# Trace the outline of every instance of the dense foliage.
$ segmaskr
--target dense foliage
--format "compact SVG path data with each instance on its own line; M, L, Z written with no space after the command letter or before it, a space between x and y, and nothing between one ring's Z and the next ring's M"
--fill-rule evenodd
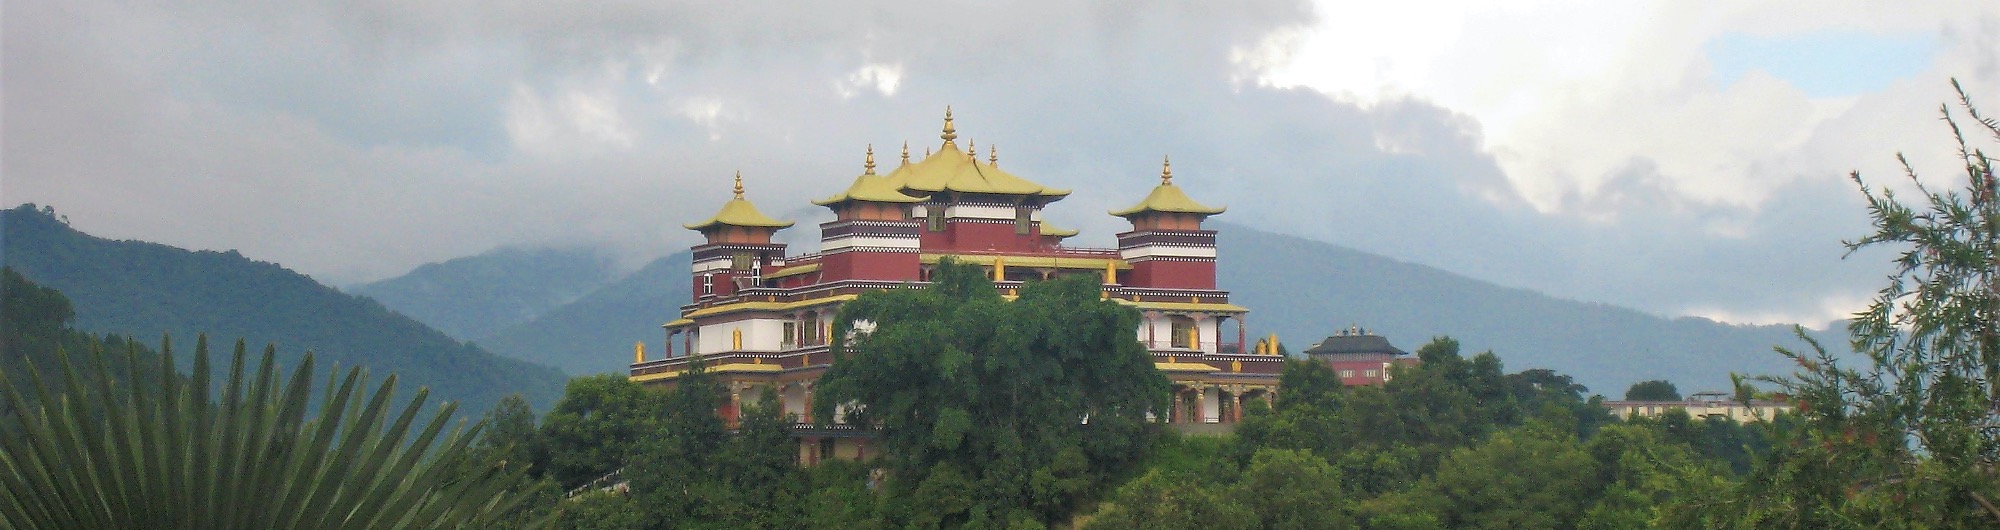
M890 514L890 520L948 525L995 526L1065 520L1091 487L1142 456L1155 431L1148 412L1166 409L1169 387L1131 331L1139 326L1138 311L1100 298L1100 284L1086 276L1027 283L1014 301L1003 298L980 268L946 260L933 271L931 287L871 292L844 306L834 325L836 362L820 380L819 417L831 417L838 405L849 421L877 426L878 440L888 459L892 492L917 497L909 514Z
M1674 401L1681 400L1682 396L1673 383L1663 380L1649 380L1635 383L1626 391L1624 399L1636 401Z
M559 397L563 375L550 368L492 354L456 340L367 299L348 295L273 263L252 261L235 252L191 251L150 243L106 240L75 231L50 210L27 205L0 212L0 236L7 265L29 279L58 290L74 302L75 326L92 332L150 336L164 332L181 338L202 334L243 338L252 344L273 343L287 345L277 358L288 365L297 363L306 349L314 352L323 365L366 366L381 373L395 373L406 382L425 386L440 397L457 401L474 410L487 410L509 393L522 393L532 402L545 406Z

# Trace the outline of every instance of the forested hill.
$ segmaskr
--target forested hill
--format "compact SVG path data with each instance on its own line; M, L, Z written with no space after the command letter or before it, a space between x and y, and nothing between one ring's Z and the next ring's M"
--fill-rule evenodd
M74 303L77 328L93 332L158 337L163 331L190 345L198 332L205 332L217 343L228 344L240 337L255 345L277 343L281 362L294 363L305 350L315 351L320 366L365 366L377 379L393 372L399 377L399 394L407 395L420 385L430 387L433 404L446 399L460 401L461 410L477 416L509 393L521 393L543 411L559 397L566 377L551 368L497 355L463 343L366 298L346 294L276 264L249 260L236 252L192 251L147 242L106 240L80 232L29 205L0 212L0 230L4 230L4 262L34 282L57 289Z
M624 373L631 359L631 350L634 342L645 341L651 355L660 355L664 333L660 325L677 317L679 306L689 301L691 285L688 279L690 253L680 252L656 260L642 268L573 302L550 311L530 321L504 329L492 335L477 339L476 343L495 352L556 366L574 374L603 373Z
M1468 351L1492 350L1506 358L1508 371L1549 367L1574 378L1596 393L1617 397L1634 381L1666 378L1685 390L1728 389L1730 372L1789 373L1794 366L1771 350L1774 345L1799 346L1789 326L1735 326L1694 317L1665 318L1622 307L1560 299L1529 290L1499 286L1433 268L1316 241L1223 224L1219 229L1219 280L1222 288L1233 292L1232 301L1253 310L1248 319L1253 330L1276 333L1296 353L1336 330L1356 324L1381 334L1407 351L1443 334L1458 339Z
M430 325L454 337L468 341L532 319L552 309L575 300L615 278L611 264L605 256L591 249L538 249L504 248L484 253L421 266L400 277L349 287L346 291L372 298L388 307Z

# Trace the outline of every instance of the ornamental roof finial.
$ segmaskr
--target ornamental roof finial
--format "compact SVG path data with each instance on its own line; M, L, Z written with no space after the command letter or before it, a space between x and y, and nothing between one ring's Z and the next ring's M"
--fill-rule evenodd
M738 170L735 175L734 182L734 198L740 200L744 198L744 190L740 170Z
M946 110L943 131L940 137L947 143L953 142L957 137L956 131L953 122L952 108L948 105Z
M1163 167L1161 177L1162 185L1172 185L1172 175L1171 170L1170 157L1163 155Z
M901 162L906 165L910 162L910 154L908 142L907 140L903 142L901 153Z
M989 144L989 164L997 168L997 145Z
M872 147L872 143L868 144L865 165L865 170L864 174L869 175L875 175L875 164Z
M967 153L968 159L974 162L977 162L976 147L976 142L970 139L968 139Z

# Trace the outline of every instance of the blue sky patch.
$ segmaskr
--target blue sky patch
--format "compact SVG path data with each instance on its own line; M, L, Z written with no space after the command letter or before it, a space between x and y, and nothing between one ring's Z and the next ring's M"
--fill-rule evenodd
M1811 97L1842 97L1878 91L1897 80L1917 75L1929 68L1937 48L1935 32L1880 34L1855 31L1829 31L1789 35L1762 36L1739 33L1728 33L1711 40L1705 47L1719 86L1729 87L1751 70L1762 70L1803 90Z

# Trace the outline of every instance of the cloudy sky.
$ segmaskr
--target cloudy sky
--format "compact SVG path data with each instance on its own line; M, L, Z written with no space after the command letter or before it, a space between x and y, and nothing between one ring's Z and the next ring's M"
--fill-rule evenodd
M1220 220L1313 238L1558 296L1738 322L1823 321L1859 307L1886 269L1879 253L1843 260L1840 241L1866 229L1849 170L1886 183L1901 178L1893 155L1905 151L1931 182L1954 177L1948 132L1935 120L1953 77L2000 110L2000 5L1993 2L1380 1L1372 2L543 2L510 0L225 2L10 1L4 15L0 200L52 205L89 233L204 249L237 249L341 285L398 275L416 265L513 245L603 246L633 266L696 241L678 225L713 213L738 169L765 211L810 222L819 214L805 201L837 192L856 174L871 142L886 163L906 140L917 153L934 146L942 108L954 105L961 137L998 149L1003 168L1076 193L1049 212L1051 221L1085 230L1083 244L1108 244L1121 222L1101 212L1137 200L1156 178L1160 155L1173 155L1177 180L1197 198L1231 207Z

